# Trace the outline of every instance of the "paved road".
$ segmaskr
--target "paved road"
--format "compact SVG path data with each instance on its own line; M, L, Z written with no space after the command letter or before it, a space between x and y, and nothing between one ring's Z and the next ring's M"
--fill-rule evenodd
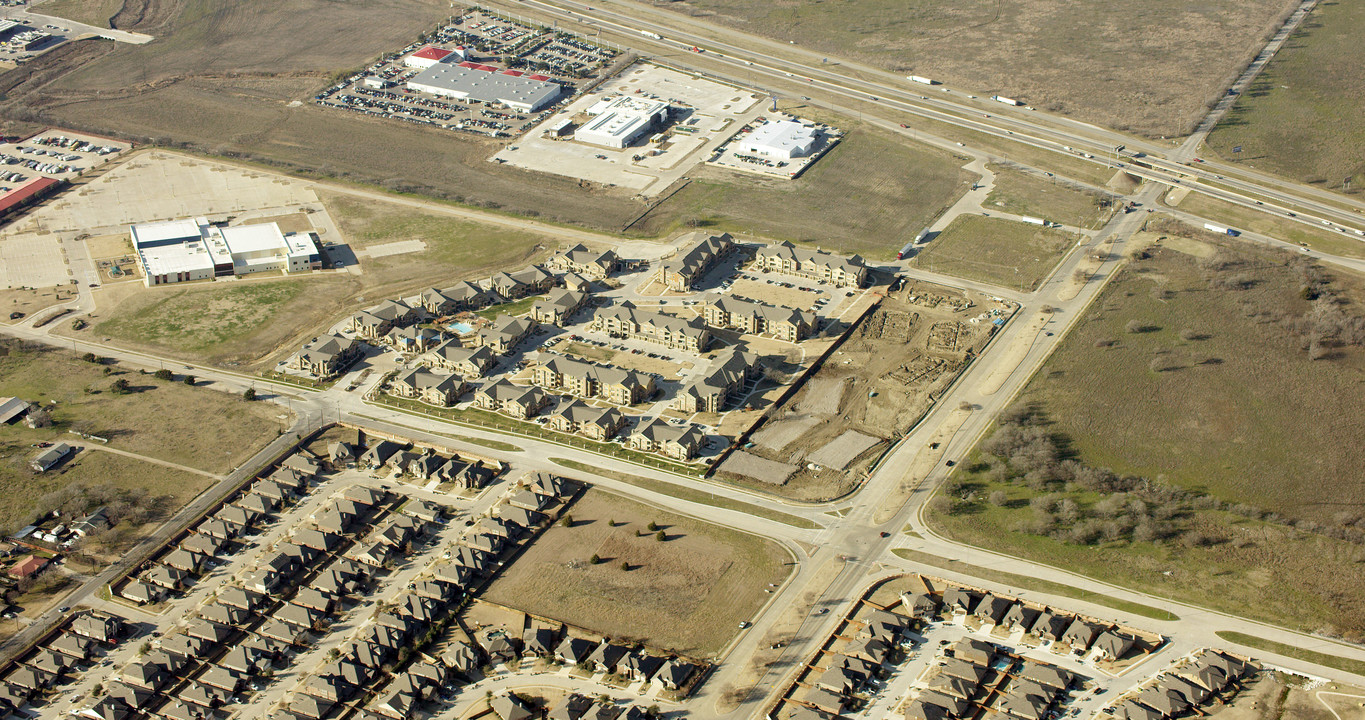
M88 35L92 35L120 42L134 44L144 44L154 39L152 35L100 27L62 18L36 13L19 6L0 8L0 16L17 21L35 29L49 31L48 25L54 25L67 31L63 34L73 39Z

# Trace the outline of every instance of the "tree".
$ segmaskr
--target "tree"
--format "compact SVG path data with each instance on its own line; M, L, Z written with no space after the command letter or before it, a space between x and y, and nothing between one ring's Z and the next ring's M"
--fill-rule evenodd
M622 561L621 566L622 571L628 571L630 570L630 566L628 562Z
M247 401L254 401L256 398L256 392L253 387L249 387L249 388L245 390L243 394L243 398Z
M129 384L127 380L123 378L118 378L111 384L110 391L112 394L119 395L126 394L129 388Z
M988 497L988 501L991 505L999 507L1005 505L1008 500L1007 494L1002 490L997 490L990 493Z
M666 541L667 537L666 533L662 530L659 530L655 536L655 539L660 542Z
M94 363L98 362L97 356L92 352L87 352L82 356L82 360L90 363Z
M595 553L590 559L591 564L595 565L599 564L603 561L600 556Z
M659 530L659 528L655 522L651 521L647 527L649 531L653 532Z
M561 526L566 527L573 527L573 518L571 514L565 514L561 520Z
M192 375L185 375L183 379L184 384L191 386L195 385L196 378Z
M28 414L28 422L34 428L43 428L50 427L53 423L50 411L44 407L30 411Z
M158 380L169 381L173 380L173 375L172 371L163 368L155 372L154 375Z

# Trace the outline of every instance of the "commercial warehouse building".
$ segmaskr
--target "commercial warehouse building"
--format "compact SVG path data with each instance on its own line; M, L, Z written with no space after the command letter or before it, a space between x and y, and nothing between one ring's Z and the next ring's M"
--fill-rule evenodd
M144 282L146 286L272 271L297 272L321 268L320 253L311 235L303 233L283 234L276 223L219 228L201 217L135 225L131 229L131 239L144 273Z
M587 113L595 117L575 131L575 139L582 142L614 148L625 148L666 122L668 118L669 106L667 102L631 96L621 96L600 101L588 109Z
M437 63L407 80L407 87L415 91L464 100L501 103L509 107L527 112L535 112L553 103L563 90L560 85L537 78L544 76L516 75L496 72L496 68L486 65Z
M740 141L739 152L789 160L793 158L804 157L811 153L817 139L816 130L796 121L785 120L766 122Z
M426 46L404 58L404 64L409 67L421 69L426 69L445 61L453 55L453 51L431 46ZM463 56L458 58L462 60Z

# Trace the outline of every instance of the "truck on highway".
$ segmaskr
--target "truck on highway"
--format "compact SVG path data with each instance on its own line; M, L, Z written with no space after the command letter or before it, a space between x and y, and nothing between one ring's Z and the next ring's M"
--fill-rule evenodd
M644 36L657 40L662 40L662 37L658 34L650 31L642 30L641 33Z
M926 77L914 75L907 76L907 79L920 84L931 85L937 85L936 81Z
M1004 96L994 95L990 99L1001 103L1013 106L1023 106L1022 102Z
M1240 235L1240 232L1234 229L1212 223L1204 223L1204 229L1215 233L1236 236Z

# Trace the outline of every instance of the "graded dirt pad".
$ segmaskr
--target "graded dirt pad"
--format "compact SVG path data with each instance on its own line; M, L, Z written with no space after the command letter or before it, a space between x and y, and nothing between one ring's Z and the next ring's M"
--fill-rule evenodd
M850 430L845 432L808 455L806 459L810 462L830 468L842 470L858 456L878 443L882 442L881 438L873 437Z
M810 429L822 421L823 417L812 415L807 416L795 416L767 424L751 436L751 440L755 443L773 451L780 452ZM837 402L835 408L824 415L832 414L837 408Z
M804 0L782 3L756 3L745 0L689 0L659 5L715 23L880 67L896 73L925 76L985 96L998 93L1049 111L1061 112L1093 122L1152 135L1186 134L1205 111L1205 102L1217 97L1259 50L1295 2L1291 0L1212 0L1194 5L1180 0L1159 0L1125 5L1103 4L1079 6L1047 0L969 0L947 4L938 0L866 0L838 3Z
M1364 100L1365 64L1360 62L1359 41L1365 29L1365 3L1336 1L1321 3L1282 47L1207 139L1208 148L1223 159L1358 196L1365 184L1365 119L1359 111ZM1233 147L1242 147L1239 153L1232 152Z
M767 484L780 486L786 482L788 478L798 470L798 466L766 459L743 451L733 453L717 468L717 472L751 478Z
M740 621L750 619L768 598L762 589L787 577L789 556L777 543L669 513L602 490L590 489L569 510L575 526L555 525L537 540L484 592L484 599L623 640L638 639L651 646L696 657L714 657L732 638ZM647 527L653 521L668 537L661 543ZM594 554L603 562L591 563Z
M860 474L877 455L871 448L904 435L929 410L937 395L954 379L991 336L991 319L1008 316L1013 310L982 295L962 292L931 284L911 282L887 295L876 309L854 327L848 340L833 353L786 406L774 410L768 425L756 432L750 453L773 461L789 463L810 462L821 466L818 470L804 466L778 490L753 479L753 487L777 492L798 500L823 500L836 497L855 487ZM743 486L750 483L735 472L725 476ZM951 328L952 343L942 342L945 327Z

